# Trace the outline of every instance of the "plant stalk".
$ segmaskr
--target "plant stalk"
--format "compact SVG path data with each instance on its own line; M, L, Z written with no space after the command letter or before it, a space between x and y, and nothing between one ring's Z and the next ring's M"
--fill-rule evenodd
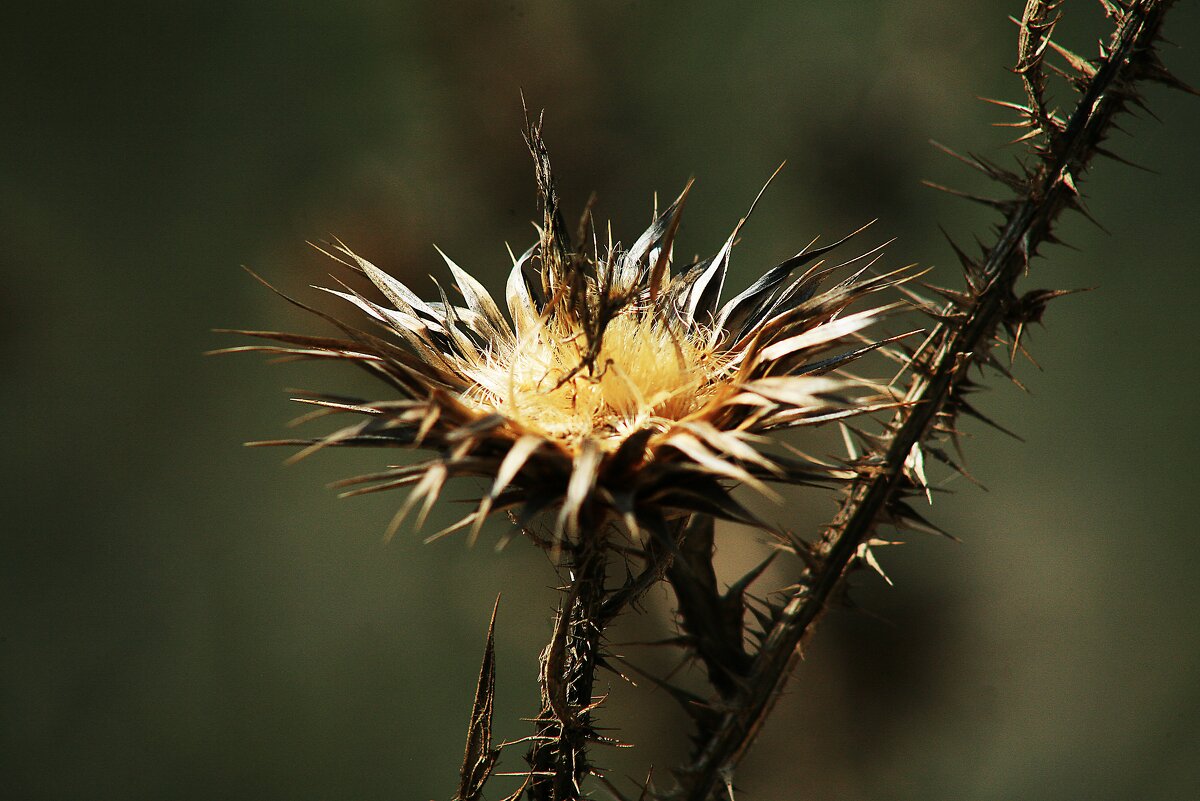
M530 777L524 793L530 801L576 801L583 798L582 784L589 772L587 748L592 735L593 688L601 639L607 569L607 549L602 533L605 526L594 526L567 551L566 572L569 580L555 622L551 640L542 653L540 663L541 710L537 718L534 743L526 757L530 767Z
M925 439L973 364L986 364L996 332L1017 301L1012 289L1040 245L1049 239L1052 226L1063 210L1075 204L1075 185L1097 150L1115 115L1131 100L1130 87L1135 80L1155 77L1160 68L1153 52L1170 0L1140 0L1118 22L1109 57L1084 90L1070 119L1023 195L1010 203L998 239L978 270L983 279L968 307L956 303L947 311L968 313L965 317L938 324L930 338L936 347L913 381L906 398L911 404L900 410L890 427L883 466L857 478L842 503L838 513L815 550L816 566L805 571L799 587L778 616L756 656L742 693L721 712L719 722L696 747L691 763L679 770L683 786L679 800L708 801L729 781L733 770L755 739L797 661L800 647L811 634L859 549L883 519L906 481L902 468L913 447ZM1025 17L1043 4L1031 0Z

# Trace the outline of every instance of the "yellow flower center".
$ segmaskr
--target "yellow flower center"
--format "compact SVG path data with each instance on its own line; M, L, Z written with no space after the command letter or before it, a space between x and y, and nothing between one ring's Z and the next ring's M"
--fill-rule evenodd
M607 326L595 364L580 369L589 345L583 332L567 329L556 316L518 340L517 346L491 353L485 366L465 371L477 385L463 396L466 403L503 414L546 436L572 443L589 436L600 439L606 447L615 448L625 436L649 425L664 427L704 406L714 393L712 378L724 370L728 361L709 351L704 341L708 333L696 329L689 337L670 331L663 323L647 315L630 312L617 317Z

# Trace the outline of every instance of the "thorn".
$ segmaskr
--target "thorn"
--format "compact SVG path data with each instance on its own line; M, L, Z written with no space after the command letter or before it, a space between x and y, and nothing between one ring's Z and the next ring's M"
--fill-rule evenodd
M1051 48L1070 65L1071 68L1088 80L1094 77L1097 71L1097 67L1087 60L1070 51L1053 41L1047 42Z
M989 98L977 95L977 99L987 103L1012 110L1024 116L1031 117L1033 113L1029 107L1012 102Z
M1009 200L999 200L988 198L957 190L926 180L922 180L922 184L926 187L947 193L951 195L975 202L979 203L1005 213L1009 211L1013 205L1013 201Z
M1112 151L1097 145L1094 149L1097 154L1104 156L1125 165L1144 172L1155 175L1160 175L1158 171L1128 160Z
M884 571L867 542L864 542L859 545L856 555L882 577L889 586L894 586L894 584Z
M1072 194L1078 196L1080 193L1073 177L1068 169L1065 168L1060 172L1059 179L1068 189Z
M734 794L733 774L734 770L733 765L726 765L721 768L719 772L720 777L725 786L730 801L736 801Z
M972 405L960 397L956 398L956 404L960 411L1007 435L1020 442L1026 442L1023 438L980 412Z
M1106 234L1111 236L1111 232L1093 216L1084 203L1080 195L1074 193L1067 201L1067 205L1074 210L1078 212L1101 231Z

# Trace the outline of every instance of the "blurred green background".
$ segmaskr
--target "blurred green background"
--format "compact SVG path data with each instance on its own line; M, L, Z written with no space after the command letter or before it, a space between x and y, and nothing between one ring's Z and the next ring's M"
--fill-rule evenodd
M324 330L246 277L242 263L309 301L333 265L303 243L333 234L423 292L443 273L433 242L496 289L508 262L503 243L526 247L536 210L519 94L547 112L545 129L567 208L575 215L593 189L619 237L629 242L648 219L654 190L670 197L696 176L680 251L713 252L779 161L788 161L734 253L736 288L814 237L840 235L877 216L867 245L896 236L886 262L932 264L947 283L957 279L939 223L967 243L995 220L987 211L921 188L922 178L978 190L975 176L933 151L928 138L1005 160L1003 114L974 96L1019 97L1011 65L1020 4L942 0L808 4L515 3L147 3L9 8L0 36L0 221L4 530L0 546L0 797L7 799L446 799L452 794L489 608L500 590L498 734L519 738L536 706L535 662L554 604L552 568L521 541L499 554L451 539L427 546L407 531L386 545L380 536L401 496L337 502L325 482L381 463L384 454L329 453L285 470L281 452L241 449L240 441L277 436L292 413L283 386L346 390L362 381L339 368L264 365L259 357L201 358L202 350L234 344L213 326ZM1031 344L1046 372L1020 368L1032 397L999 383L979 404L1026 443L969 424L968 463L990 492L952 481L929 515L965 542L920 537L880 555L896 586L858 576L860 612L830 615L739 780L745 799L1192 799L1200 795L1200 633L1196 501L1196 311L1200 241L1200 100L1151 88L1152 118L1126 119L1114 148L1158 175L1103 161L1085 183L1092 211L1109 233L1072 216L1061 233L1079 252L1051 247L1026 287L1100 287L1056 304ZM618 778L677 757L683 723L659 693L605 676L613 701L603 720L625 728L637 749L596 755ZM1165 59L1185 81L1200 82L1200 7L1186 2L1171 15ZM1102 25L1096 3L1070 3L1062 40L1089 55ZM828 497L794 495L787 523L810 534L834 509ZM721 532L722 565L731 569L756 559L756 536L732 529ZM667 625L628 620L628 639L670 631ZM670 667L664 656L618 648L637 663ZM769 579L783 585L797 564L780 565ZM649 611L662 618L669 601L655 593Z

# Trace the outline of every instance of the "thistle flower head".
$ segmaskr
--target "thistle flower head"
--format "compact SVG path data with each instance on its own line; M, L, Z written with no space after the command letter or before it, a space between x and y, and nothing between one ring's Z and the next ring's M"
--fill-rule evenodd
M454 300L439 286L437 300L426 300L338 242L329 254L365 274L388 302L380 304L347 287L326 290L358 307L374 324L372 333L328 317L346 335L341 339L243 331L281 344L238 348L353 362L375 374L390 388L388 397L375 400L313 395L301 401L363 419L322 438L272 442L282 444L423 448L435 452L431 458L342 482L354 494L412 485L393 528L418 504L422 521L450 476L477 476L486 480L476 509L447 531L478 525L493 511L506 508L537 541L548 544L575 537L614 515L632 532L659 531L673 517L697 512L761 526L729 493L735 483L769 491L764 481L799 483L827 480L838 471L814 461L768 452L768 432L825 421L890 404L868 383L835 376L840 367L879 345L857 335L891 307L846 311L861 297L897 283L899 274L867 275L875 252L846 262L867 262L855 274L821 291L832 270L819 259L839 244L805 249L764 273L749 288L720 303L739 223L715 256L679 267L671 256L688 188L628 247L590 235L573 242L563 221L544 143L536 126L528 134L542 208L538 242L512 262L505 289L506 314L478 281L443 254L462 300ZM544 511L553 517L549 536L536 535L530 523Z

